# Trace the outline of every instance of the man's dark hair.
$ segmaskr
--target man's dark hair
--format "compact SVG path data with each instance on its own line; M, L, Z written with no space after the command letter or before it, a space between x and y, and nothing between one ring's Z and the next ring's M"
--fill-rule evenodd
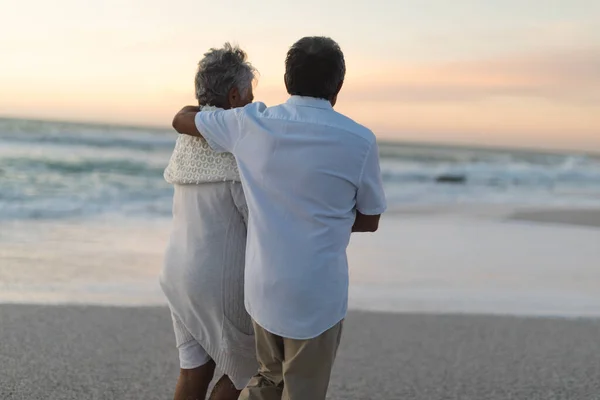
M346 70L343 52L335 41L327 37L304 37L295 43L288 52L285 63L286 70L285 75L285 82L287 90L290 95L298 95L325 99L329 100L338 93L340 85L344 79Z

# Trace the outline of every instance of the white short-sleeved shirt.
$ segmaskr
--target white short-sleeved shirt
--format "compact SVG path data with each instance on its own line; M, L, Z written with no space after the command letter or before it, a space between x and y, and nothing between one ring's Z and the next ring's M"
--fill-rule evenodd
M242 108L224 111L199 112L195 119L197 128L215 151L233 153L236 158L249 210L245 279L245 303L248 312L260 326L279 336L296 339L307 339L316 337L346 317L348 298L348 266L346 252L356 211L369 215L377 215L385 212L386 204L381 178L376 138L371 131L335 111L327 100L292 95L286 103L268 108L262 103L254 103Z

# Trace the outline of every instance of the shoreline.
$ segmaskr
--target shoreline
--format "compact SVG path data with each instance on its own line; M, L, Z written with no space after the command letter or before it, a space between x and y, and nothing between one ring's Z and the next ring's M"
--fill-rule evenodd
M533 209L524 207L455 205L440 207L426 206L394 208L383 218L378 234L353 234L348 251L350 267L350 308L355 310L456 315L470 314L572 317L577 315L593 317L600 314L600 230L595 226L600 210ZM135 306L164 305L164 298L157 282L170 229L170 219L123 219L108 218L91 220L2 222L0 232L0 304L87 304ZM577 218L573 223L565 224L564 218Z

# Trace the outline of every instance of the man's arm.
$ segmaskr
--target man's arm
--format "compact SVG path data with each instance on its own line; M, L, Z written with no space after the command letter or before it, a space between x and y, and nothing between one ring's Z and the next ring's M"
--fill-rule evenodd
M382 180L379 162L379 153L377 143L373 141L363 165L359 179L356 197L356 215L354 224L352 228L352 232L373 232L377 231L381 214L385 211L387 205L383 188Z
M199 112L198 106L186 106L179 111L175 116L172 124L174 129L179 133L204 138L212 149L218 153L225 152L233 153L237 144L241 139L244 133L241 128L244 108L239 108L226 110L206 111Z
M382 215L366 215L361 213L357 211L356 214L355 221L352 227L352 232L376 232L378 229L380 217Z
M185 134L193 136L201 136L201 135L196 126L195 120L196 114L200 111L198 106L184 106L175 116L172 123L173 128L180 134Z

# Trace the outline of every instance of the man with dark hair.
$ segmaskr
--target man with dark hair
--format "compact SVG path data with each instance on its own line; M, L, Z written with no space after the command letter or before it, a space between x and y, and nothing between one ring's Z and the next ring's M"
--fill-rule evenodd
M288 52L286 59L285 83L288 93L293 96L303 96L331 100L334 104L344 79L346 70L344 56L339 46L332 39L324 37L306 37L295 43Z
M376 138L371 131L333 110L345 76L345 57L335 41L323 37L306 37L294 44L287 53L285 81L290 98L285 104L268 108L262 103L253 103L243 108L202 113L195 107L185 107L174 117L173 126L179 133L204 137L212 148L219 152L231 152L237 161L249 211L245 280L245 304L254 324L259 371L242 393L240 399L256 400L324 400L340 339L348 301L348 268L346 250L352 232L373 232L377 230L380 215L386 207L381 178Z

